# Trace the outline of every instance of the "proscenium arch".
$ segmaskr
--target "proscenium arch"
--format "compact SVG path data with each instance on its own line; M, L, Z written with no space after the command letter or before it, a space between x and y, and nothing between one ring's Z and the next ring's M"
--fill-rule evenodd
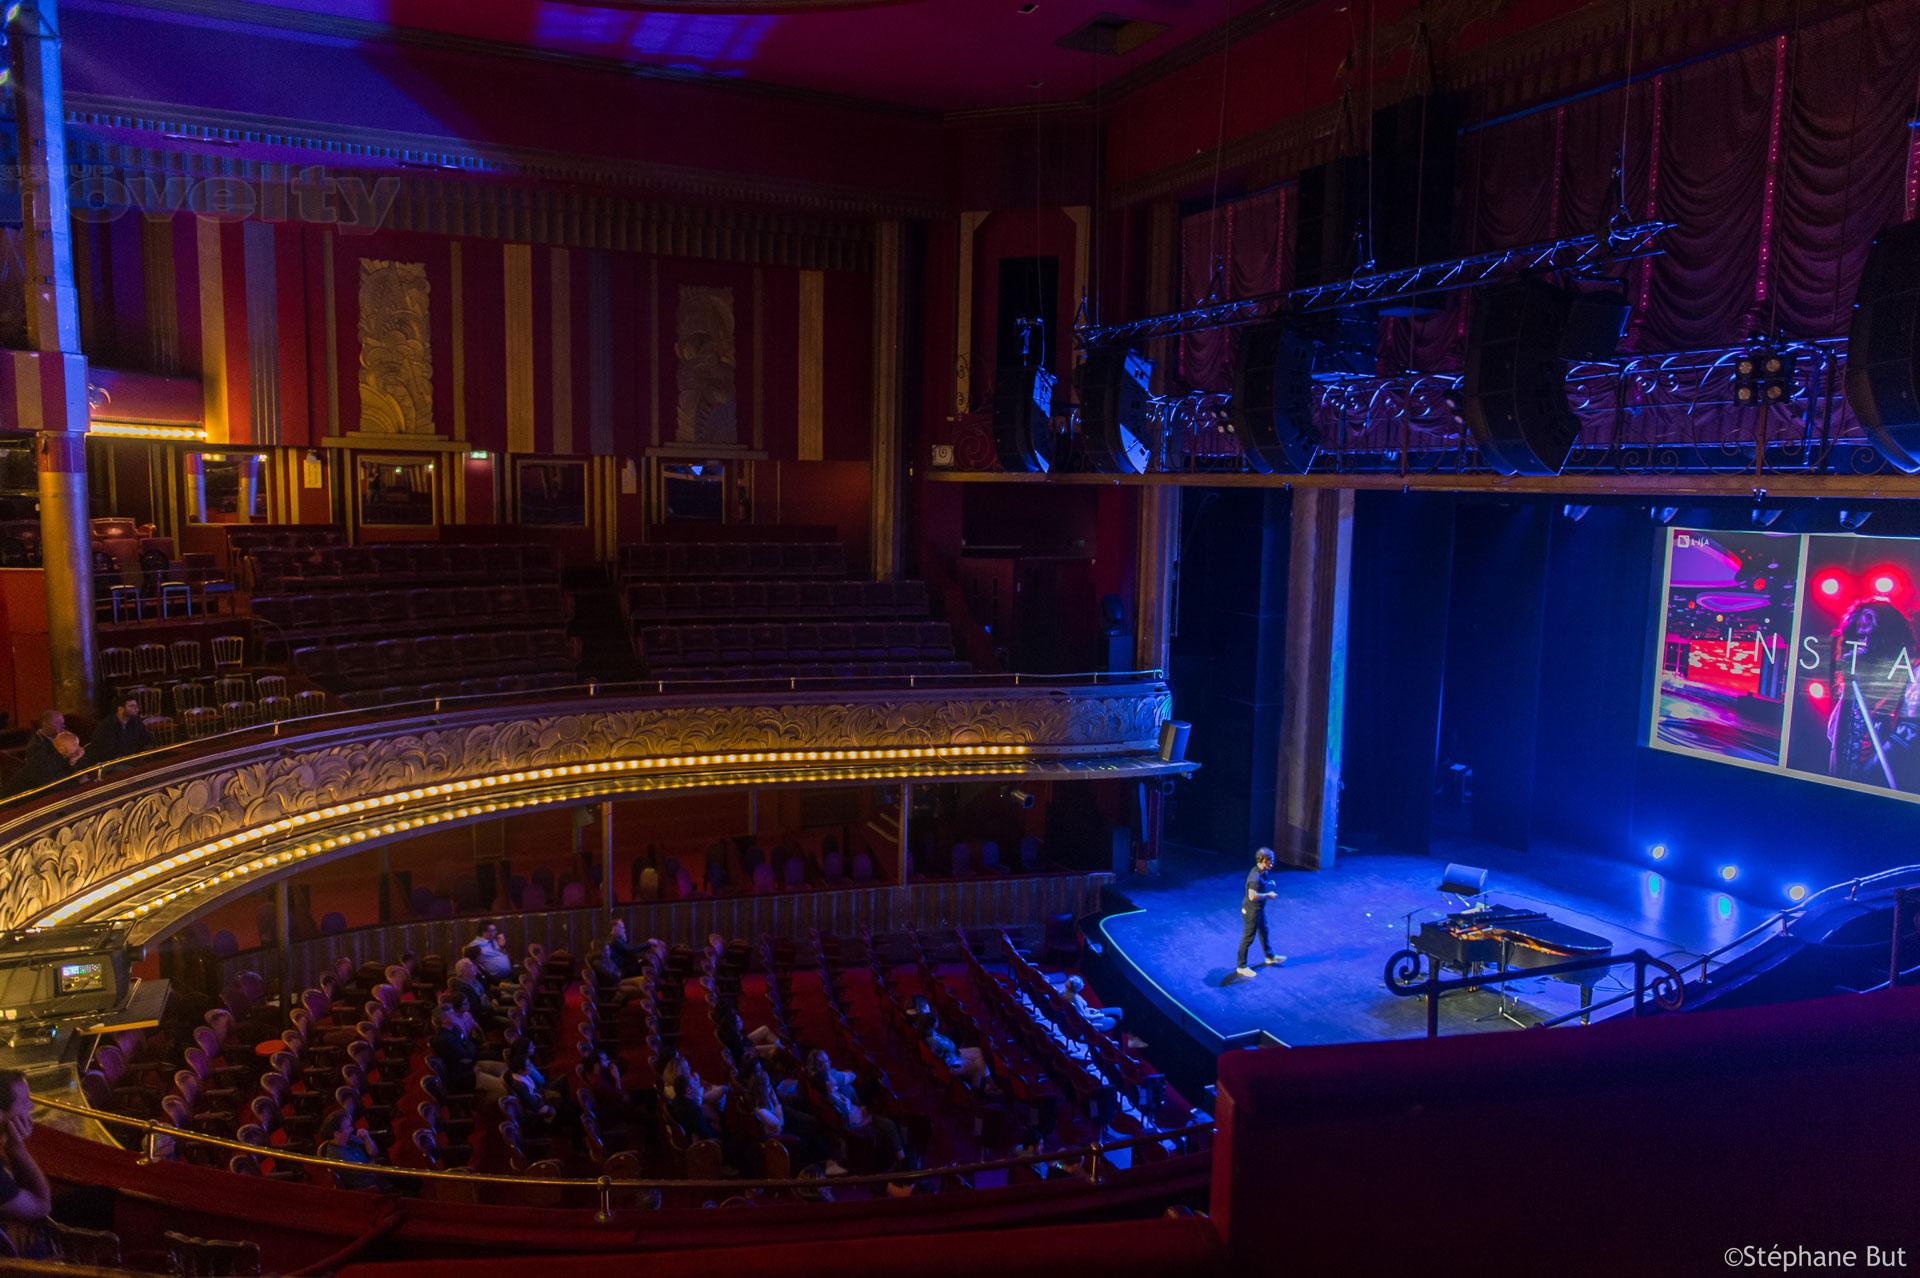
M130 925L132 943L151 943L235 894L257 890L285 874L431 828L628 794L754 785L821 785L914 780L1148 775L1187 767L1162 763L1154 752L1169 699L1164 682L1144 678L1111 684L888 691L864 697L825 693L575 698L496 705L347 725L185 757L69 795L56 795L0 828L0 930L117 920Z

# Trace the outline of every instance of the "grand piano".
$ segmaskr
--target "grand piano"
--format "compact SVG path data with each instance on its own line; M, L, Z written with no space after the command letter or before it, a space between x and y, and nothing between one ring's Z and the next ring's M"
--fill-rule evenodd
M1542 911L1486 903L1424 923L1412 940L1413 949L1425 955L1435 968L1453 968L1469 979L1484 969L1507 970L1545 967L1575 959L1608 955L1614 950L1610 940L1553 919ZM1598 967L1576 972L1556 974L1556 978L1580 987L1582 1022L1586 1024L1595 986L1608 969Z

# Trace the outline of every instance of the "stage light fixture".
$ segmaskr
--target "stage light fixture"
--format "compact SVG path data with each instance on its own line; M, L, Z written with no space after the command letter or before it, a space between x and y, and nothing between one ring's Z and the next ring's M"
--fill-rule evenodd
M1655 506L1649 508L1649 517L1655 522L1663 525L1671 523L1676 517L1680 508L1676 506Z
M1828 690L1824 682L1815 679L1808 684L1808 695L1817 700L1825 700L1828 694Z
M1787 886L1785 892L1788 899L1792 902L1798 903L1806 898L1808 894L1808 888L1803 884L1796 883Z
M1736 865L1729 864L1720 867L1719 873L1722 880L1730 882L1738 878L1739 871Z
M1022 810L1029 810L1035 806L1036 798L1032 792L1019 788L1010 788L1007 793L1009 800Z
M1782 509L1775 507L1755 507L1750 513L1750 519L1754 526L1761 528L1768 528L1774 525L1779 519L1782 513Z
M1873 588L1876 594L1883 595L1889 594L1894 590L1896 583L1892 576L1886 574L1876 575L1873 581Z
M1584 518L1591 509L1590 505L1568 503L1563 505L1562 515L1573 522L1577 522Z
M1872 513L1871 511L1855 509L1841 509L1838 514L1838 523L1844 529L1850 531L1856 531L1865 525Z
M1835 597L1840 593L1841 584L1838 578L1833 576L1828 576L1820 581L1818 588L1822 594L1828 597Z
M1794 359L1790 352L1760 347L1738 357L1734 365L1734 388L1736 401L1742 406L1782 404L1791 394L1794 376Z
M1668 847L1663 843L1656 843L1648 849L1649 856L1656 861L1665 859L1668 854Z

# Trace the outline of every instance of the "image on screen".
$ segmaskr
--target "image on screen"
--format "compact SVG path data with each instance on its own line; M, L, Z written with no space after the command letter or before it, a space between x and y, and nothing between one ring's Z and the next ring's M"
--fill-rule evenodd
M1789 770L1820 778L1920 797L1920 684L1915 681L1917 614L1920 606L1914 583L1920 580L1920 539L1809 536L1796 665L1796 692L1785 764Z
M1787 534L1669 529L1660 649L1652 744L1753 764L1778 765L1781 761L1793 649L1801 539Z

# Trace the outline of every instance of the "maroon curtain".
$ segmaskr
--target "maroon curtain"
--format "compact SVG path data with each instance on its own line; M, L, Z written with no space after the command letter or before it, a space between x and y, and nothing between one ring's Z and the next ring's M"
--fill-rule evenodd
M1554 168L1548 161L1554 152L1555 112L1548 109L1471 134L1474 193L1471 203L1470 251L1481 252L1542 241L1552 237L1551 222L1554 187Z
M1872 237L1882 226L1902 220L1909 117L1920 75L1920 4L1897 4L1849 14L1803 31L1793 41L1776 192L1768 324L1795 336L1816 337L1845 332L1860 273Z
M1643 347L1678 349L1735 342L1746 336L1747 321L1753 311L1775 74L1775 48L1771 41L1726 54L1662 77L1660 160L1655 201L1659 216L1676 224L1661 240L1666 252L1653 260L1651 289L1644 320Z
M1564 107L1560 151L1559 219L1554 233L1565 237L1603 231L1618 206L1619 198L1613 187L1614 170L1621 160L1624 139L1626 206L1631 220L1639 221L1647 216L1646 184L1653 127L1653 91L1651 82L1643 82L1623 91L1619 89L1575 100Z
M1186 217L1182 224L1182 306L1205 300L1217 284L1222 299L1244 297L1290 288L1293 275L1290 217L1293 188L1281 186ZM1179 374L1188 385L1205 390L1226 390L1231 383L1231 330L1218 329L1181 337L1179 348ZM1217 282L1213 271L1217 260L1224 267Z
M1181 284L1178 305L1191 306L1206 300L1215 289L1215 265L1229 257L1230 206L1224 206L1190 215L1182 221ZM1206 389L1223 389L1229 382L1228 364L1230 349L1227 330L1215 329L1181 336L1179 343L1179 370L1182 379L1190 385ZM1229 290L1229 276L1225 275L1218 281L1223 296Z

